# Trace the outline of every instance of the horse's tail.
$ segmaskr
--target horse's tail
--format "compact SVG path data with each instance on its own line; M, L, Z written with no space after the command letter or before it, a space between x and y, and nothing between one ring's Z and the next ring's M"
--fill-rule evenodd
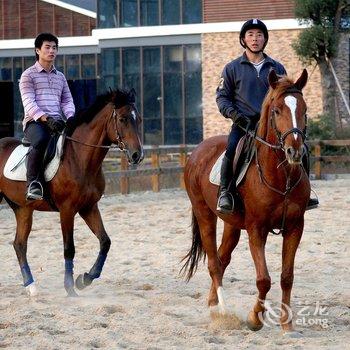
M187 283L192 277L197 270L198 264L201 259L205 260L205 252L203 248L199 228L198 221L192 209L192 245L189 251L185 257L180 262L186 261L185 262L180 271L180 274L185 277Z

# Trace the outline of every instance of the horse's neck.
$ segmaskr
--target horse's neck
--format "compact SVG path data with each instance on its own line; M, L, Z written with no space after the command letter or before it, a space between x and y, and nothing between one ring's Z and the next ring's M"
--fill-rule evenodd
M99 170L109 149L98 146L108 146L112 143L107 139L107 131L106 124L109 118L105 116L110 114L102 110L99 114L98 114L88 123L84 123L77 127L72 136L72 138L78 142L71 141L71 149L67 151L75 158L75 164L84 170L89 169L89 171L94 172L94 170ZM87 146L92 145L98 147Z

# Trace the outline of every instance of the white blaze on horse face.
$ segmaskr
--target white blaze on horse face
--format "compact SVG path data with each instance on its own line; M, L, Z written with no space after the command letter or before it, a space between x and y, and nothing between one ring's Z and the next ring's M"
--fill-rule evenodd
M136 115L135 111L131 111L133 112L131 113L135 121L136 121L137 118Z
M297 99L293 96L286 96L284 100L285 100L285 104L288 106L291 111L292 118L293 128L297 128L296 112L297 104ZM294 135L295 141L297 138L297 133L293 133Z

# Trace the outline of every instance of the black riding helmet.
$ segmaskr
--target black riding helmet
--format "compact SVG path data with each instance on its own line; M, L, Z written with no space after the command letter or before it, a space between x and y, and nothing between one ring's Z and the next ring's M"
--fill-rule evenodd
M241 29L239 38L241 46L242 45L245 49L246 47L246 46L243 39L247 31L251 29L259 29L263 32L265 39L265 43L263 47L263 51L268 41L268 37L269 37L267 28L265 24L260 20L258 19L250 19L244 23Z

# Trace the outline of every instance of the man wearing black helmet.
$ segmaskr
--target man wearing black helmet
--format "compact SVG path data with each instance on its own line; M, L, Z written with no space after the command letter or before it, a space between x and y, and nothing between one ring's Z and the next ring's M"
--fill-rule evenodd
M226 118L232 119L233 123L231 131L229 135L227 148L223 160L221 170L220 187L217 210L223 213L231 213L234 209L234 195L236 191L235 186L236 179L233 173L232 164L236 148L240 138L244 135L243 129L254 128L260 117L260 112L264 98L269 88L268 79L269 72L274 69L278 75L286 75L286 71L282 64L274 60L263 52L268 42L268 31L266 25L258 19L251 19L244 23L241 29L239 39L241 44L245 50L243 55L232 61L225 66L221 76L220 82L216 92L216 100L220 113ZM316 207L319 202L315 199L310 199L308 209Z

